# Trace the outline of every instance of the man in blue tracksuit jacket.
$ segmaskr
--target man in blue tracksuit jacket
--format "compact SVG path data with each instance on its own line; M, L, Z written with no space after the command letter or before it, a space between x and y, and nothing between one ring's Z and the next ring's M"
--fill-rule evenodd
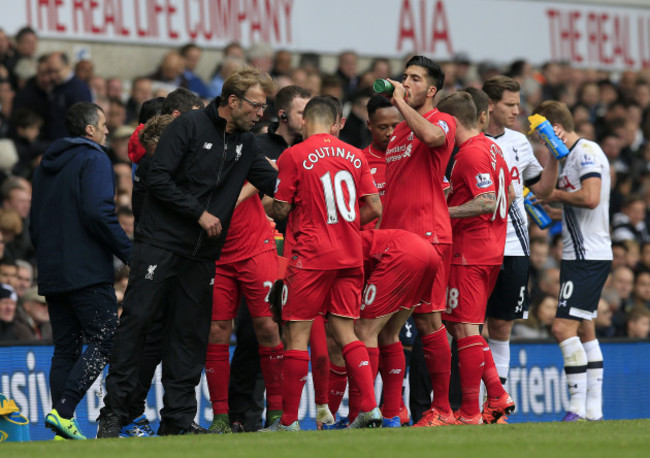
M58 435L68 439L84 439L73 416L75 408L106 365L112 349L113 337L117 324L117 304L113 286L114 280L113 255L128 265L132 250L132 244L118 223L114 199L115 188L113 168L104 147L107 131L104 113L99 106L88 102L79 102L69 109L66 116L66 127L72 136L56 140L45 153L33 179L33 196L30 218L30 234L36 250L39 294L46 296L51 321L55 348L51 366L50 381L53 409L45 418L46 425ZM84 336L88 347L83 351Z

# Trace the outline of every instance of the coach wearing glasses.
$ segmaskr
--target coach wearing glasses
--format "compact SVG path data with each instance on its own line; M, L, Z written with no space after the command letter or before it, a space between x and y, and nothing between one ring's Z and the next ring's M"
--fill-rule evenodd
M107 391L100 417L98 437L118 437L121 428L132 421L128 414L131 397L137 381L139 355L152 320L159 308L166 304L164 312L165 332L162 356L164 396L159 435L200 434L209 432L193 422L197 409L195 393L204 366L212 311L212 284L215 272L215 262L223 245L236 201L243 184L247 180L268 195L273 195L277 174L258 149L250 129L262 118L266 103L266 96L272 91L272 82L269 76L247 67L225 80L221 95L204 109L185 113L168 126L161 137L149 170L147 195L136 234L128 287L125 293L123 314L117 331L106 384Z

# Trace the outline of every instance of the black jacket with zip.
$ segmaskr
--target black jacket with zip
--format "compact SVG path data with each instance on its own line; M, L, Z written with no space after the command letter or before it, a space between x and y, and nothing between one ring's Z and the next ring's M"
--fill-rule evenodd
M217 260L225 240L238 195L246 179L267 195L274 195L277 173L261 153L252 133L237 131L229 134L225 133L226 121L218 115L218 97L204 109L186 112L170 124L161 136L147 175L147 194L139 223L136 228L135 240L175 252L187 257L203 260ZM209 238L197 221L205 210L220 219L222 226L221 235L217 238Z

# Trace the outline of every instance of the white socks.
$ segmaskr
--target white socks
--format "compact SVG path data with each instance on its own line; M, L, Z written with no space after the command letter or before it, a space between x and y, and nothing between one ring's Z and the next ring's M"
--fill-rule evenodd
M497 371L503 385L505 385L508 375L510 360L510 345L509 341L503 341L491 339L488 339L488 344L492 353L492 354Z
M582 344L587 357L587 388L586 411L586 418L589 420L599 420L603 418L602 407L603 360L603 356L597 339L590 341Z
M562 352L564 361L564 365L570 396L570 411L584 418L586 414L587 382L587 355L579 338L575 336L558 343Z

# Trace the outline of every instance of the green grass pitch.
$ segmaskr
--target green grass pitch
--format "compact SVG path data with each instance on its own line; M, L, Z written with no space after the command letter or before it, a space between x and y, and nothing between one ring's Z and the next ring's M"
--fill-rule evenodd
M607 457L650 456L650 420L564 423L536 423L499 425L335 431L306 431L298 433L255 433L202 436L184 436L159 438L17 443L0 443L0 457L5 458L35 457L40 458L98 458L102 457L121 458L174 458L215 457L312 458L322 457L333 458L345 457L366 458L389 457L393 458L426 456L431 457L515 457L522 458Z

